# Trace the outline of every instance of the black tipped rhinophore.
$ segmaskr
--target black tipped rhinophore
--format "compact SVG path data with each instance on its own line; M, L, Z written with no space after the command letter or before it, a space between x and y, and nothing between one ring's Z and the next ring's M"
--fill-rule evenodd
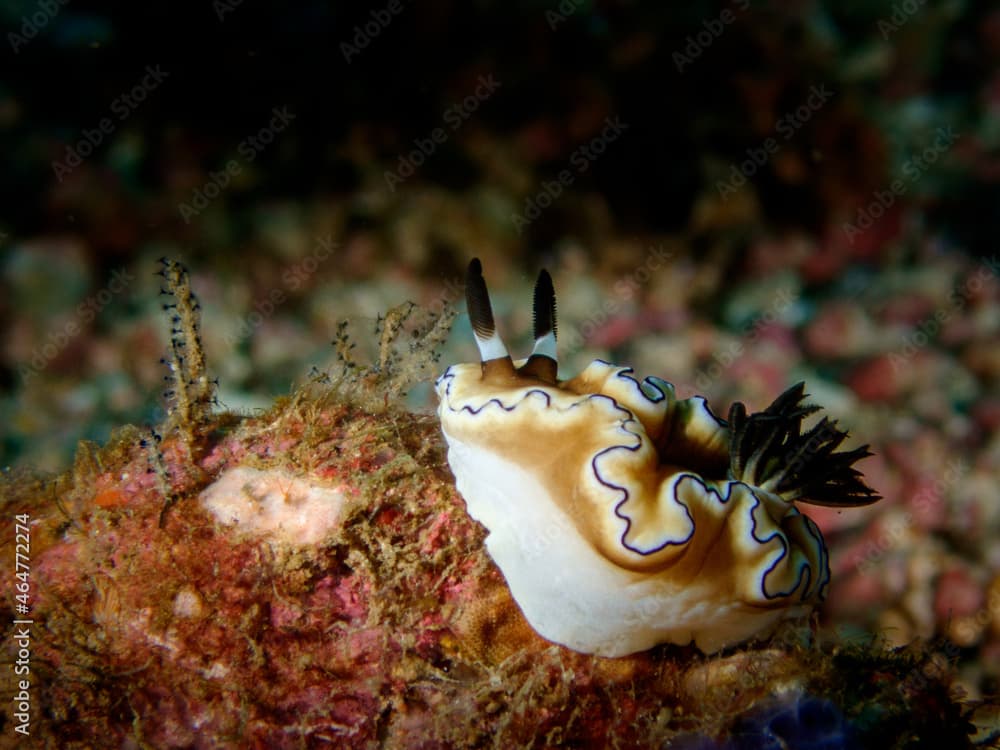
M542 338L551 332L554 338L557 334L555 291L551 277L547 270L541 269L534 290L533 310L534 324L534 337L536 341Z
M495 332L495 325L487 287L483 276L481 263L478 258L473 258L469 264L466 277L466 296L468 311L473 329L477 337L481 340L489 339Z
M550 274L544 269L539 273L534 290L534 300L533 305L535 342L531 355L518 371L520 375L535 378L547 384L556 384L558 373L556 345L556 305L554 288Z
M805 417L818 411L820 407L801 403L805 397L804 384L800 382L784 392L764 411L748 415L742 402L733 404L728 419L731 432L730 455L730 477L772 491L788 500L797 500L818 505L841 507L861 506L877 501L881 497L865 483L861 474L853 465L857 461L871 455L867 445L850 451L835 451L849 434L838 429L836 423L824 417L808 431L802 433L802 422Z

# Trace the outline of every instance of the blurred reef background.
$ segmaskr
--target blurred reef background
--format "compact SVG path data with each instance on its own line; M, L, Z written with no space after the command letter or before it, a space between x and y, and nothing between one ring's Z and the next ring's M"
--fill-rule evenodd
M797 380L875 456L859 465L884 501L859 511L807 508L832 548L833 584L819 619L821 630L843 644L926 645L906 666L936 658L954 699L991 702L1000 688L1000 43L1000 5L957 1L725 3L586 2L297 3L279 9L251 0L224 0L188 5L16 0L1 7L0 151L0 459L8 508L29 502L12 477L71 475L85 484L103 472L81 466L80 440L105 445L119 426L162 424L170 325L164 317L160 257L181 260L201 304L201 336L220 411L251 423L334 363L348 333L359 358L377 362L385 312L408 300L431 313L462 305L464 268L474 254L486 267L500 329L516 352L530 347L530 289L540 266L551 270L559 298L561 373L569 376L598 356L674 382L681 398L700 392L723 415L733 399L759 410ZM818 722L852 748L838 694L774 710L786 722ZM462 315L438 350L440 367L476 356L467 318ZM420 416L435 406L427 383L407 389L405 406ZM106 460L141 464L118 432ZM151 506L131 519L148 539L159 513ZM163 731L153 745L186 746L185 734ZM113 595L73 589L82 608ZM123 513L124 502L105 496L101 512ZM434 508L397 521L412 531ZM133 715L116 703L123 727Z

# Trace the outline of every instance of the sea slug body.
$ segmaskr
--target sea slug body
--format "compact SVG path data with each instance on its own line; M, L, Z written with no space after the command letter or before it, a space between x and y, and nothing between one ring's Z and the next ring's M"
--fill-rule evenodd
M828 553L818 527L795 507L795 501L838 506L862 505L878 499L851 464L869 454L865 447L837 452L846 434L825 418L803 433L802 421L819 408L805 403L803 384L794 385L762 413L747 415L742 404L734 404L726 421L715 416L701 397L678 399L671 384L658 378L636 379L631 369L596 360L573 379L557 377L555 296L550 276L542 270L535 288L535 346L530 358L514 363L496 330L481 264L473 259L467 276L467 301L482 362L451 365L436 382L441 426L449 447L448 460L470 515L489 529L486 545L526 619L541 636L578 651L612 657L641 651L661 643L694 644L709 653L769 632L782 620L807 614L825 595L830 579Z

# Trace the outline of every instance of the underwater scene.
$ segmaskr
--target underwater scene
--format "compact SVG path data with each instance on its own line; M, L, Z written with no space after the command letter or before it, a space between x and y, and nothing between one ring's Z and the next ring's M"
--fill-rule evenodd
M0 197L0 748L168 748L876 750L1000 748L1000 5L953 0L669 3L580 0L267 4L241 0L191 4L12 0L0 6Z

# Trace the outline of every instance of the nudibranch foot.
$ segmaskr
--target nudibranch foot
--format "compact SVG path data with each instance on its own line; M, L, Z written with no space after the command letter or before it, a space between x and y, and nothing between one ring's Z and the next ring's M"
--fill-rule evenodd
M529 624L544 638L582 652L618 657L663 643L694 644L708 653L768 633L782 620L804 615L825 596L830 577L828 553L818 527L795 507L795 501L851 507L878 499L851 464L868 454L867 448L836 452L846 435L826 418L803 433L802 422L819 408L805 403L804 385L793 386L764 411L748 415L742 404L734 405L728 422L714 415L702 397L678 399L672 384L657 378L635 379L631 369L596 360L571 380L557 378L555 298L550 276L542 270L535 288L535 346L529 359L514 362L497 331L481 266L476 259L469 266L466 296L481 362L450 366L436 383L442 429L449 446L448 460L470 515L489 529L486 545Z

